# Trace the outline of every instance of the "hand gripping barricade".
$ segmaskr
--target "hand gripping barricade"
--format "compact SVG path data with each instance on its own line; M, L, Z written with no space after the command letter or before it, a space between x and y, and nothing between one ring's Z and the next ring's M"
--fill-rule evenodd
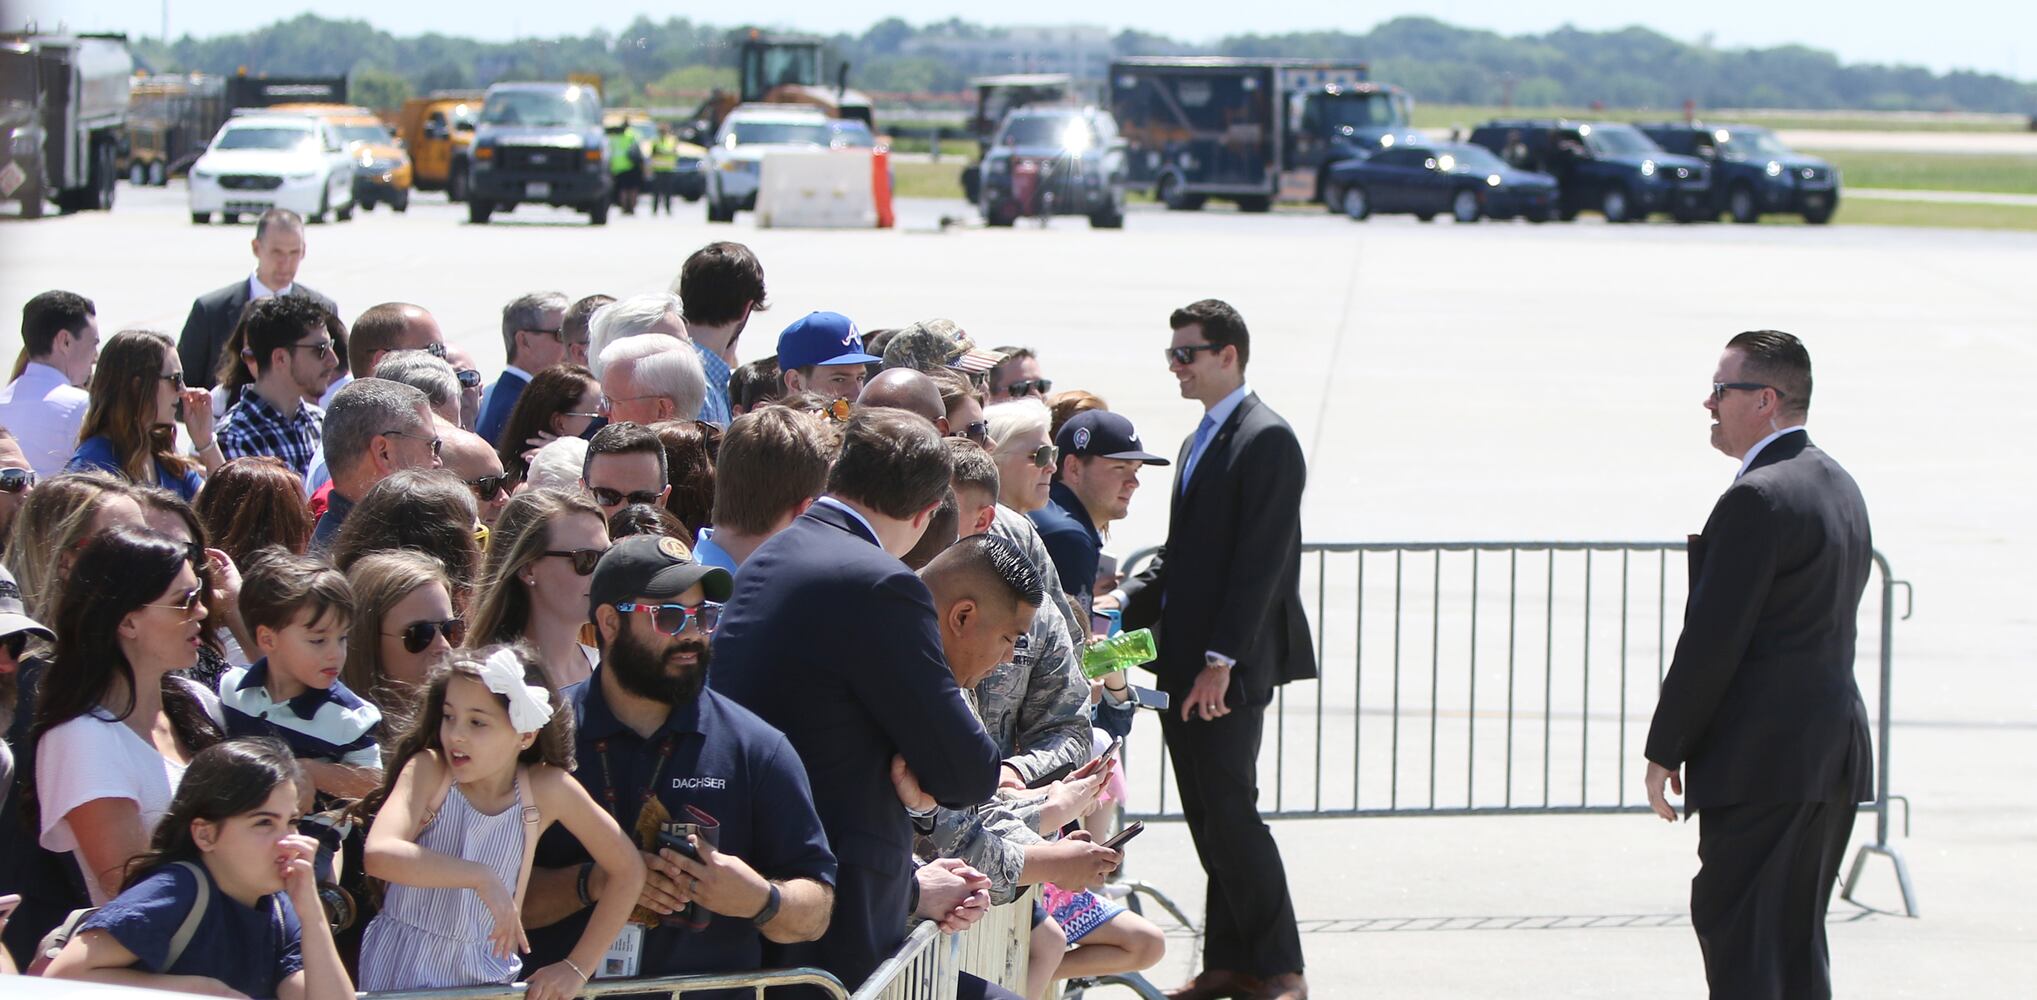
M1267 819L1648 812L1640 781L1646 731L1680 630L1687 578L1682 565L1683 542L1408 542L1303 544L1301 578L1322 670L1319 680L1279 687L1259 765ZM1891 804L1901 802L1907 837L1909 801L1890 792L1894 623L1911 615L1914 594L1878 550L1861 620L1858 680L1870 712L1876 765L1873 840L1859 845L1840 892L1852 902L1871 855L1890 859L1907 916L1919 910L1906 862L1890 841ZM1133 740L1126 748L1131 795L1123 820L1178 820L1165 757L1155 742ZM1135 895L1151 898L1190 931L1196 928L1163 892L1143 882L1126 882ZM1126 573L1136 573L1157 550L1147 549L1126 560Z

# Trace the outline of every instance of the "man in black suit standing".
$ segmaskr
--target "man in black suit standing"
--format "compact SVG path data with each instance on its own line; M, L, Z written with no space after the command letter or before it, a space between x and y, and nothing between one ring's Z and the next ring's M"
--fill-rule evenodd
M1692 923L1701 944L1712 998L1822 1000L1832 996L1825 930L1826 910L1860 801L1869 797L1872 760L1865 707L1854 678L1857 612L1872 565L1868 512L1856 483L1834 460L1810 443L1805 427L1812 386L1810 358L1797 337L1773 330L1733 336L1723 353L1704 407L1712 413L1711 444L1742 463L1735 481L1717 502L1702 534L1690 537L1690 588L1683 631L1661 690L1646 745L1648 799L1658 816L1675 821L1663 786L1685 793L1680 769L1690 771L1684 808L1698 813L1700 870L1691 888Z
M180 336L178 351L188 385L210 389L217 383L220 357L247 303L274 295L295 295L311 300L330 313L338 314L334 301L296 281L296 275L305 253L304 225L300 215L287 209L271 208L258 217L252 246L258 265L249 277L196 298Z
M1162 714L1164 738L1177 776L1183 813L1208 878L1203 969L1192 982L1167 994L1177 1000L1300 1000L1308 995L1298 930L1278 846L1258 812L1257 764L1265 713L1277 685L1316 676L1315 658L1299 592L1300 505L1306 477L1305 454L1290 426L1245 385L1251 342L1243 318L1224 301L1202 300L1173 312L1167 358L1183 397L1201 402L1206 415L1180 450L1167 540L1160 558L1098 606L1122 605L1124 627L1155 626L1160 657L1152 666L1174 706Z
M950 809L974 805L994 795L1001 763L997 749L965 702L945 659L935 609L928 588L898 558L914 548L948 492L952 460L931 422L889 407L860 410L843 428L840 453L828 476L827 491L788 527L760 545L744 564L715 633L709 685L785 733L804 763L822 824L838 861L835 908L827 931L816 943L785 946L772 962L825 968L847 984L859 984L902 941L914 894L913 827L894 792L890 769L899 756L925 792Z

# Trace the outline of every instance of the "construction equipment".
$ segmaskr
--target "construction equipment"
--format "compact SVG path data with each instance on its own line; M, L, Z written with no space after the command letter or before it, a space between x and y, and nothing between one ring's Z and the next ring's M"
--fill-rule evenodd
M0 126L8 142L0 157L0 199L19 200L23 217L40 217L48 200L54 200L60 212L112 209L120 144L128 110L133 61L124 35L52 35L21 33L0 35Z
M835 65L832 84L828 83L825 42L819 37L767 33L754 27L733 32L730 43L737 52L739 85L736 94L716 88L680 131L681 139L704 145L714 136L725 116L739 105L764 103L810 105L833 118L854 119L874 126L870 96L847 87L850 65L845 61Z
M437 91L428 96L407 100L398 113L397 135L412 159L414 186L420 190L446 190L451 201L465 201L468 155L484 94L480 91Z

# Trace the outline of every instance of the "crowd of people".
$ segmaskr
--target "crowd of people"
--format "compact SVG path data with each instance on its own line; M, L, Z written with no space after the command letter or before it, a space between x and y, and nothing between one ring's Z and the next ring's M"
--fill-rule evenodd
M1166 367L1210 416L1181 454L1177 512L1211 479L1233 481L1204 518L1236 518L1247 505L1293 508L1249 535L1252 601L1203 578L1229 557L1182 555L1132 581L1102 551L1150 465L1168 466L1099 395L1055 388L1033 350L983 347L947 318L869 332L838 312L815 312L784 324L770 356L742 363L738 343L769 302L762 265L745 245L714 242L687 257L669 291L629 296L522 293L501 307L505 367L491 380L445 336L427 305L383 302L344 320L336 304L296 280L306 250L303 220L277 209L257 223L252 274L196 300L182 334L127 328L104 337L88 297L50 290L23 308L24 356L0 397L0 718L0 895L20 895L4 930L9 962L45 975L198 992L301 997L526 981L532 998L571 997L588 979L817 966L854 988L924 919L955 932L1038 885L1026 996L1048 997L1056 980L1134 972L1160 961L1164 940L1110 886L1126 850L1105 845L1124 788L1112 751L1143 699L1123 672L1085 677L1082 650L1115 627L1165 623L1188 667L1161 671L1171 752L1202 785L1183 784L1190 822L1212 871L1210 953L1238 982L1181 996L1305 997L1300 951L1277 852L1251 801L1258 716L1273 685L1314 671L1306 635L1289 632L1302 469L1292 433L1243 386L1250 341L1236 310L1209 299L1174 312ZM962 995L1009 995L965 976Z

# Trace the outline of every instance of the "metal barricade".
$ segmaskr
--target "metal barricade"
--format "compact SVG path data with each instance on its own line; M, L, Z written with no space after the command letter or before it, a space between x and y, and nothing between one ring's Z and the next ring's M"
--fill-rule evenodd
M798 968L722 974L699 974L633 979L598 979L587 982L576 996L585 997L660 995L675 998L685 994L717 990L750 989L761 1000L769 987L804 986L817 988L836 1000L845 1000L850 994L833 975L819 969ZM516 983L505 986L497 985L459 988L365 993L359 995L362 1000L514 1000L523 996L526 984Z
M1269 818L1621 813L1648 811L1640 781L1647 727L1680 630L1688 580L1683 542L1408 542L1304 544L1302 583L1321 667L1319 680L1279 688L1261 761L1262 812ZM1890 792L1892 644L1897 587L1905 592L1900 618L1911 615L1911 588L1874 552L1876 601L1863 603L1859 658L1879 667L1860 681L1872 714L1876 758L1875 841L1859 848L1842 891L1850 899L1869 854L1892 861L1908 914L1918 912L1907 866L1890 842L1890 802L1907 800ZM1126 819L1180 819L1170 799L1166 754L1140 754ZM1125 561L1128 574L1158 550L1146 549Z

